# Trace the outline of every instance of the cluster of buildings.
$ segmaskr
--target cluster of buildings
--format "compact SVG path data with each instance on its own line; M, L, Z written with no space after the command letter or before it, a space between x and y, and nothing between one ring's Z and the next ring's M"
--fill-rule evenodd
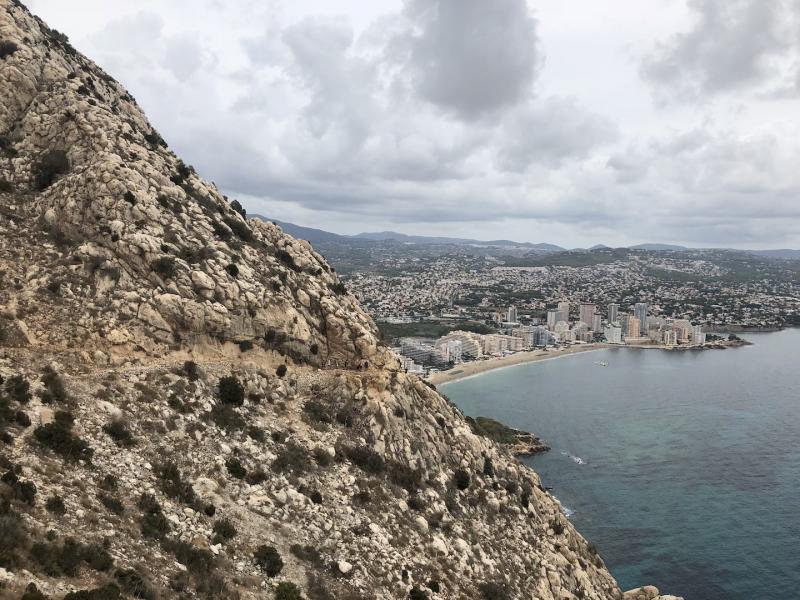
M377 321L401 319L407 322L436 319L490 321L498 308L514 304L525 322L537 317L543 323L550 320L569 322L568 318L547 315L564 298L569 298L576 311L581 301L597 303L606 322L624 324L619 318L610 318L605 309L611 302L630 307L639 302L647 303L652 313L703 324L708 330L724 330L732 326L747 328L774 328L800 323L800 282L786 261L765 262L758 258L721 251L700 251L673 253L641 252L617 258L611 253L607 261L578 267L560 263L570 256L556 255L552 263L533 266L512 266L509 260L454 251L443 253L421 246L400 245L396 248L381 245L371 255L369 269L360 264L346 276L347 285ZM593 322L587 322L591 331L599 331Z
M647 303L635 303L629 312L621 312L619 303L610 303L603 314L596 304L585 302L576 305L577 319L572 319L571 304L567 301L561 301L553 308L547 310L545 323L535 318L526 323L520 323L516 307L510 306L506 312L494 315L498 332L485 334L456 330L436 339L402 338L397 351L404 361L404 367L411 372L421 372L424 365L440 367L537 348L578 343L603 342L613 344L663 345L669 347L682 346L700 346L706 343L706 335L701 324L695 325L688 320L669 318L651 315Z
M631 343L636 344L646 343L663 344L667 346L688 345L702 346L707 341L702 325L693 325L689 320L650 315L648 304L643 302L634 303L631 312L621 312L619 303L609 303L604 316L594 303L581 303L578 307L578 320L572 324L569 319L570 306L568 302L560 302L556 308L547 311L547 328L554 332L557 341L561 343L603 341L613 344Z

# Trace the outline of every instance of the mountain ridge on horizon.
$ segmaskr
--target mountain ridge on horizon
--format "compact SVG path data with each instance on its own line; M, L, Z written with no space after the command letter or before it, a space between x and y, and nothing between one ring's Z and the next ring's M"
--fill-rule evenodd
M338 242L352 242L363 241L372 242L393 241L413 244L486 246L527 248L544 253L571 252L581 252L620 248L657 252L664 251L679 252L697 250L725 250L743 252L767 258L796 260L800 258L800 249L781 248L760 250L719 247L699 248L667 243L644 243L627 246L610 246L603 244L597 244L587 248L566 248L558 245L547 243L519 242L511 240L479 240L468 238L437 236L409 235L389 230L377 232L363 232L353 235L339 234L316 228L306 227L289 222L270 218L259 214L252 214L251 217L273 222L292 236L307 240L311 243Z

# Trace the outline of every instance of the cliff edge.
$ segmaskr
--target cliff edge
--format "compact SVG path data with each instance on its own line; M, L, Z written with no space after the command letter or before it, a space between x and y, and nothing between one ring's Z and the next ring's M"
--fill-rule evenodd
M597 553L574 529L536 475L486 437L476 434L456 408L427 384L402 372L393 356L379 344L376 328L321 256L274 225L253 220L172 153L127 91L16 0L0 0L0 541L0 598L55 598L181 597L310 599L427 598L508 598L621 600L624 596ZM627 592L625 600L659 598L654 587Z

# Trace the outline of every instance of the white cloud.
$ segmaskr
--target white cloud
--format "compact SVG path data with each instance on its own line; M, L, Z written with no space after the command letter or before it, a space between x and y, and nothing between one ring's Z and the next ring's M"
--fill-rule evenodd
M410 232L557 242L566 245L664 241L718 244L800 246L800 216L797 211L800 126L796 124L798 64L792 62L800 37L798 0L691 0L664 5L663 0L618 0L587 6L577 0L539 0L535 5L519 0L386 0L382 3L250 0L164 3L148 0L125 6L93 0L35 0L35 10L130 89L172 148L230 195L239 195L249 210L311 226L346 232L395 228ZM651 89L667 104L652 103Z

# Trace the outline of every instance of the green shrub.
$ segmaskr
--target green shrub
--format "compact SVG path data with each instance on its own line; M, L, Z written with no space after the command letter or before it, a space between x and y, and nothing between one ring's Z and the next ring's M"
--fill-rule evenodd
M231 476L237 479L243 479L247 475L247 471L238 458L231 458L226 461L226 467L228 471Z
M353 501L359 504L366 504L370 502L371 498L369 491L365 490L360 490L353 495Z
M0 59L4 59L9 56L13 55L18 49L18 45L11 41L4 40L0 42Z
M200 377L200 371L198 366L196 362L192 361L186 361L183 366L182 370L182 374L187 377L191 381L197 381Z
M385 468L385 461L377 452L367 446L355 446L347 448L346 453L347 457L356 465L366 472L376 474L383 472Z
M160 480L160 486L163 492L168 496L188 505L195 504L197 499L192 486L187 482L182 479L182 476L176 464L170 460L157 466L156 473Z
M14 375L5 382L5 390L9 397L13 400L23 404L29 402L32 397L30 393L30 386L27 380L20 375Z
M31 420L27 413L21 410L16 412L15 416L15 420L18 425L24 428L28 428L31 424Z
M243 221L235 218L225 217L224 220L225 224L230 228L237 237L246 242L252 241L253 237L252 231L250 229Z
M218 384L219 399L225 404L237 406L243 405L244 401L244 389L242 385L235 376L228 376L220 378Z
M34 186L37 191L42 191L46 189L55 182L59 175L65 174L69 171L70 167L69 161L65 152L61 150L50 150L41 155L39 159L33 168Z
M40 397L43 403L48 404L59 402L65 402L67 398L66 390L64 381L62 377L49 366L44 369L41 380L46 389L41 392Z
M20 600L49 600L48 596L45 595L39 591L35 583L31 582L26 587L25 591L20 598Z
M232 405L224 404L218 404L214 406L209 414L209 418L220 428L232 432L244 429L247 425L244 419L236 410Z
M268 477L264 470L260 468L254 470L249 472L248 471L245 477L245 481L250 485L257 485L266 481Z
M276 548L270 546L260 545L254 554L255 562L269 577L273 577L279 574L283 568L284 564Z
M104 426L103 429L119 447L130 447L135 446L136 442L127 425L122 419L115 419Z
M31 506L35 505L35 498L37 491L35 484L30 481L19 481L14 484L13 488L17 499Z
M204 575L210 573L214 568L214 556L212 552L208 550L196 547L186 542L178 540L170 540L163 543L163 547L174 555L177 561L185 566L191 573Z
M155 592L145 578L139 573L133 569L118 569L114 575L117 582L124 592L136 598L140 598L144 600L155 600L156 596Z
M220 519L214 523L213 528L214 535L212 543L216 544L220 543L224 543L232 539L237 535L237 531L232 522L227 519Z
M163 514L161 507L153 495L143 493L140 498L139 503L139 507L144 513L140 521L140 528L143 536L162 541L171 528L169 522Z
M414 586L409 593L409 600L428 600L429 596L427 592L423 590L421 590L418 586Z
M322 467L326 467L330 465L333 461L333 457L328 453L328 451L321 447L316 447L313 451L313 456L317 464Z
M231 208L238 213L244 218L246 218L246 211L244 208L238 200L235 199L230 202Z
M318 568L322 568L324 565L324 560L321 554L315 547L308 545L293 544L290 548L291 553L298 558L313 565Z
M321 402L312 399L305 402L303 409L308 419L313 422L329 424L333 422L329 407Z
M99 544L92 544L83 547L82 557L85 562L93 569L100 572L104 572L108 571L113 567L114 563L113 557Z
M282 364L277 367L276 371L276 375L281 378L285 376L287 372L287 366L284 364Z
M479 585L482 600L511 600L511 595L507 587L504 583L489 582L485 582Z
M457 469L454 474L453 479L453 483L455 487L459 490L466 490L470 486L471 478L469 473L463 469Z
M422 479L422 472L418 469L414 469L409 466L399 462L392 461L387 471L389 480L396 485L410 492L414 492L420 487Z
M67 538L61 545L54 543L34 543L31 549L31 556L41 566L45 573L51 576L66 576L73 577L77 575L81 565L85 564L94 570L102 572L110 570L113 566L113 559L107 551L98 545L85 545L71 538Z
M407 503L410 509L417 511L421 511L425 509L426 504L422 497L417 494L413 494L408 497Z
M54 495L46 500L45 507L47 510L55 515L62 516L67 512L65 503L62 497L57 495Z
M0 508L0 567L14 567L19 561L18 553L23 550L27 545L29 536L23 520L20 515L10 509L6 508L5 512Z
M264 442L266 438L264 430L257 426L252 425L247 427L247 435L257 442Z
M346 427L352 427L355 421L357 414L356 408L351 405L345 405L338 410L336 414L336 422Z
M143 136L146 142L152 146L156 146L167 147L166 143L159 133L154 130L152 132L148 133Z
M0 178L0 193L10 193L14 191L14 188L10 181Z
M111 512L117 515L121 515L125 512L124 506L122 502L116 498L107 494L100 492L97 497L100 502Z
M174 257L168 256L163 256L150 263L151 270L161 277L163 279L170 279L175 276L176 269L176 265Z
M191 169L185 165L183 161L179 160L177 166L175 175L171 176L170 178L175 184L180 185L184 183L191 173Z
M60 411L56 413L54 422L37 427L34 431L34 437L44 446L49 448L66 460L73 461L84 460L90 463L93 451L86 442L73 434L71 430L73 422L71 413Z
M300 591L296 585L290 582L282 582L278 584L275 593L275 600L301 600L302 596Z
M273 470L280 473L291 473L298 475L308 471L311 465L308 455L304 448L294 443L288 443L278 454L272 465Z
M291 269L299 273L300 268L295 262L292 256L287 251L283 249L278 249L276 253L277 258Z
M100 489L107 491L116 491L118 487L118 481L116 477L111 474L106 474L99 485Z

